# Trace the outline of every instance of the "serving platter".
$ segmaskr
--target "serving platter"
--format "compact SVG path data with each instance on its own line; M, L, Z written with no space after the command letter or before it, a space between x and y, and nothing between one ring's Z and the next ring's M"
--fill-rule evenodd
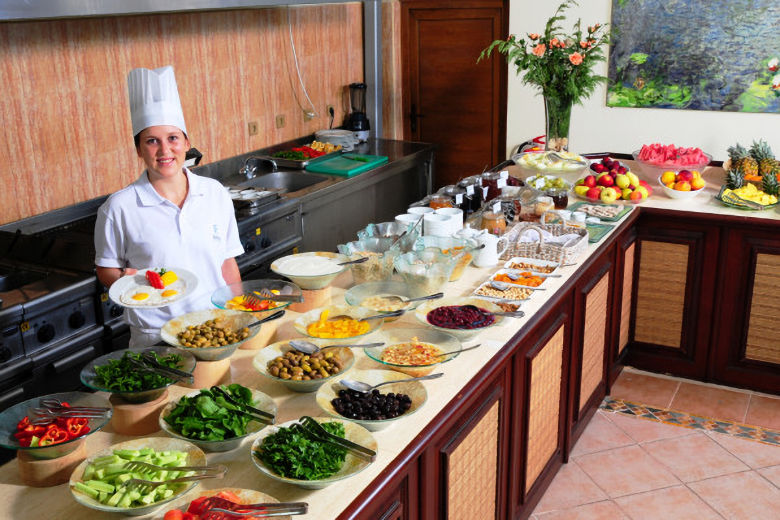
M146 278L146 272L155 269L149 268L140 270L135 274L123 276L113 283L109 289L109 298L117 305L128 308L142 309L161 308L182 300L193 294L198 285L198 280L195 274L183 268L171 267L165 269L176 273L178 280L164 289L153 289ZM129 299L129 295L135 292L147 292L150 297L135 304ZM176 290L178 294L164 298L161 293L169 288Z

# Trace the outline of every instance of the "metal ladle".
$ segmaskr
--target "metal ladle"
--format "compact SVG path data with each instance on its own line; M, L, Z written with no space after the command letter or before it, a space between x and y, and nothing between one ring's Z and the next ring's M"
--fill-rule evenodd
M437 373L424 376L383 382L375 385L370 385L364 382L345 379L340 380L341 385L349 389L362 393L369 393L374 389L384 385L396 383L409 382L414 381L435 379L443 376L443 373Z
M383 346L384 342L361 344L340 344L328 345L324 347L320 347L306 340L294 339L288 342L289 345L300 352L310 355L329 348L338 348L342 347L349 348L371 348Z

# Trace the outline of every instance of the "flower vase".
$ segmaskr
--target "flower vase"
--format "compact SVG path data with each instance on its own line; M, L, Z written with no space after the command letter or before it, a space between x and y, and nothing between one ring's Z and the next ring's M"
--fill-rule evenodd
M554 96L544 95L546 131L545 146L545 151L568 151L569 145L569 133L572 104L572 99L564 96Z

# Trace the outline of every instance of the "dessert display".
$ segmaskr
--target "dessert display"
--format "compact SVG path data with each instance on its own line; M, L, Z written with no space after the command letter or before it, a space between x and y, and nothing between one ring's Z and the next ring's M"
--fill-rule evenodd
M576 181L573 189L576 195L584 199L611 204L619 200L637 203L648 198L652 193L652 187L645 181L640 179L624 165L607 157L589 166L592 173Z

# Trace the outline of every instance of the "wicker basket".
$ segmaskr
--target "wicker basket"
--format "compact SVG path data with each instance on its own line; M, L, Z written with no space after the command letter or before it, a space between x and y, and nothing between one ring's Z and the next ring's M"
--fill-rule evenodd
M507 248L501 256L501 260L507 260L513 257L521 257L541 259L566 264L574 264L587 247L588 243L588 234L586 230L557 224L538 225L534 223L521 223L516 225L504 235L508 242ZM578 235L578 239L573 239L563 245L544 243L542 230L548 231L555 236L574 234ZM518 241L523 232L529 229L534 229L539 235L539 241L522 243Z

